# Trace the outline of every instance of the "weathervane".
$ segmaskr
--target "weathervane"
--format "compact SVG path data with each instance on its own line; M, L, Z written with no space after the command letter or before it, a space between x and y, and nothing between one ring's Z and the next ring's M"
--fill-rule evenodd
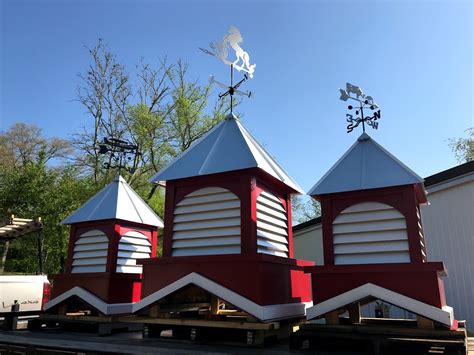
M141 154L138 150L138 146L126 141L118 139L112 138L108 139L104 137L103 143L99 145L99 154L103 154L110 153L110 158L109 162L104 163L103 166L106 169L114 169L118 168L119 174L122 168L132 173L133 174L135 170L135 165L136 165L138 156ZM131 168L128 167L127 162L132 160L133 155L133 167Z
M369 108L373 111L379 107L374 101L372 97L364 94L362 90L358 87L349 83L346 83L346 90L339 89L341 95L339 100L346 101L349 99L351 99L358 102L359 106L355 107L351 105L347 106L349 110L356 109L355 113L356 117L354 119L354 115L350 114L346 114L348 124L347 127L347 133L349 133L361 123L362 123L363 131L365 134L365 122L374 129L378 129L378 124L377 120L381 118L380 110L373 112L373 116L364 116L364 108Z
M237 93L237 94L249 97L252 95L250 91L245 92L238 90L241 84L250 78L253 78L253 74L255 70L256 64L250 64L249 54L243 50L240 45L243 41L240 31L234 26L230 26L228 32L224 37L222 41L212 42L210 44L210 50L202 48L198 48L205 53L213 56L219 59L226 65L230 65L230 85L228 86L215 80L213 76L211 76L210 82L217 84L227 90L219 95L219 99L230 95L230 110L233 114L233 95ZM233 80L234 73L233 72L234 69L245 72L244 78L234 85ZM233 62L228 59L228 48L230 47L235 51L236 58Z

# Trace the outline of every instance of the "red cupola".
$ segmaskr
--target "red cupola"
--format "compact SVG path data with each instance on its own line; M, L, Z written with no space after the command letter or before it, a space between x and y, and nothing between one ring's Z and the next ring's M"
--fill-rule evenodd
M305 314L305 304L311 301L309 279L303 272L302 266L309 263L293 259L290 194L302 192L298 186L251 135L234 115L229 115L202 138L153 178L154 183L166 181L165 223L162 258L143 260L143 277L142 302L137 305L137 309L147 306L188 285L193 284L215 296L262 321L298 317Z
M79 297L105 314L110 313L115 304L130 303L129 312L132 304L140 299L142 266L136 263L138 259L156 257L157 233L158 229L163 227L162 221L153 211L127 183L121 176L117 176L113 181L61 223L71 225L66 273L53 276L53 283L52 300L46 305L47 309L55 306L73 296Z
M420 316L450 327L454 321L451 308L446 306L442 278L445 274L443 262L428 262L419 206L427 202L423 180L364 132L354 144L308 193L321 203L324 256L324 266L307 267L305 271L311 273L315 306L308 310L309 319L323 316L348 307L352 309L361 301L369 299L379 299L408 310Z

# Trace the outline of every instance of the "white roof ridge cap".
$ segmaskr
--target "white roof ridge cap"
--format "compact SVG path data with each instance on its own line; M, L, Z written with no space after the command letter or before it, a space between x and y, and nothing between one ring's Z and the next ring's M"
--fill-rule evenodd
M129 202L133 207L139 220L140 220L140 223L144 224L144 222L139 210L133 201L133 199L131 198L129 190L131 190L133 191L126 181L122 181L123 187L122 187L129 201ZM118 214L118 204L117 202L117 206L116 217ZM119 202L119 201L120 200L116 201Z
M279 180L293 188L299 192L304 194L304 190L299 185L279 164L276 159L273 159L267 151L263 147L253 136L249 130L242 124L238 121L236 121L239 128L246 139L248 138L255 147L262 157L266 162L278 176ZM258 166L258 161L256 161L257 166L264 171L266 171ZM287 179L290 181L285 181Z
M148 223L144 221L137 207L133 202L133 199L129 197L131 195L135 196L143 206L147 208L147 210L161 223L156 227L163 227L163 222L162 220L153 209L149 206L147 202L143 200L141 196L125 181L124 180L125 185L125 189L128 196L140 219L142 224L148 224Z
M259 144L255 144L255 140L250 133L246 128L240 121L236 119L235 122L247 146L247 149L249 149L251 155L257 167L258 167L258 161L252 152L250 145L251 144L256 147L258 152L260 153L259 148L258 150ZM249 138L250 142L248 140Z

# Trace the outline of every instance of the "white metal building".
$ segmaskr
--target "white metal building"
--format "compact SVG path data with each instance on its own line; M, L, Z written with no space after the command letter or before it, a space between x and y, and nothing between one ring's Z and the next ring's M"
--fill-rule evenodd
M470 330L474 330L474 308L471 304L474 300L474 161L472 161L425 178L425 187L428 193L429 205L422 208L422 218L429 261L443 261L448 271L448 277L444 279L446 291L447 304L453 307L456 319L461 320L465 319ZM321 218L316 218L293 227L295 257L312 261L320 265L324 264L322 240Z

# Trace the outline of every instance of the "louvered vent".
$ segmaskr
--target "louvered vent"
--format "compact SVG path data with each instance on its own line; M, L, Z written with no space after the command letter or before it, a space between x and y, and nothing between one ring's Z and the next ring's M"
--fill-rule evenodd
M333 240L334 246L335 264L359 264L410 262L408 241L405 218L399 211L388 205L380 203L370 202L357 204L350 207L341 212L339 216L333 221Z
M81 235L76 241L74 245L72 268L71 273L105 272L106 268L108 248L108 238L101 230L91 230Z
M239 254L241 251L241 244L240 201L238 197L227 189L216 187L210 187L197 190L185 196L177 205L174 210L172 256L179 256L206 255L225 254Z
M422 257L423 262L427 262L426 243L424 236L423 228L422 225L422 221L419 208L417 207L416 211L417 215L417 219L419 232L420 242Z
M129 231L122 236L119 242L116 272L119 273L142 273L142 266L136 264L136 260L142 258L151 258L151 244L146 236L136 231Z
M288 234L287 215L284 207L280 200L273 194L268 192L263 191L257 198L257 252L284 257L288 257Z

